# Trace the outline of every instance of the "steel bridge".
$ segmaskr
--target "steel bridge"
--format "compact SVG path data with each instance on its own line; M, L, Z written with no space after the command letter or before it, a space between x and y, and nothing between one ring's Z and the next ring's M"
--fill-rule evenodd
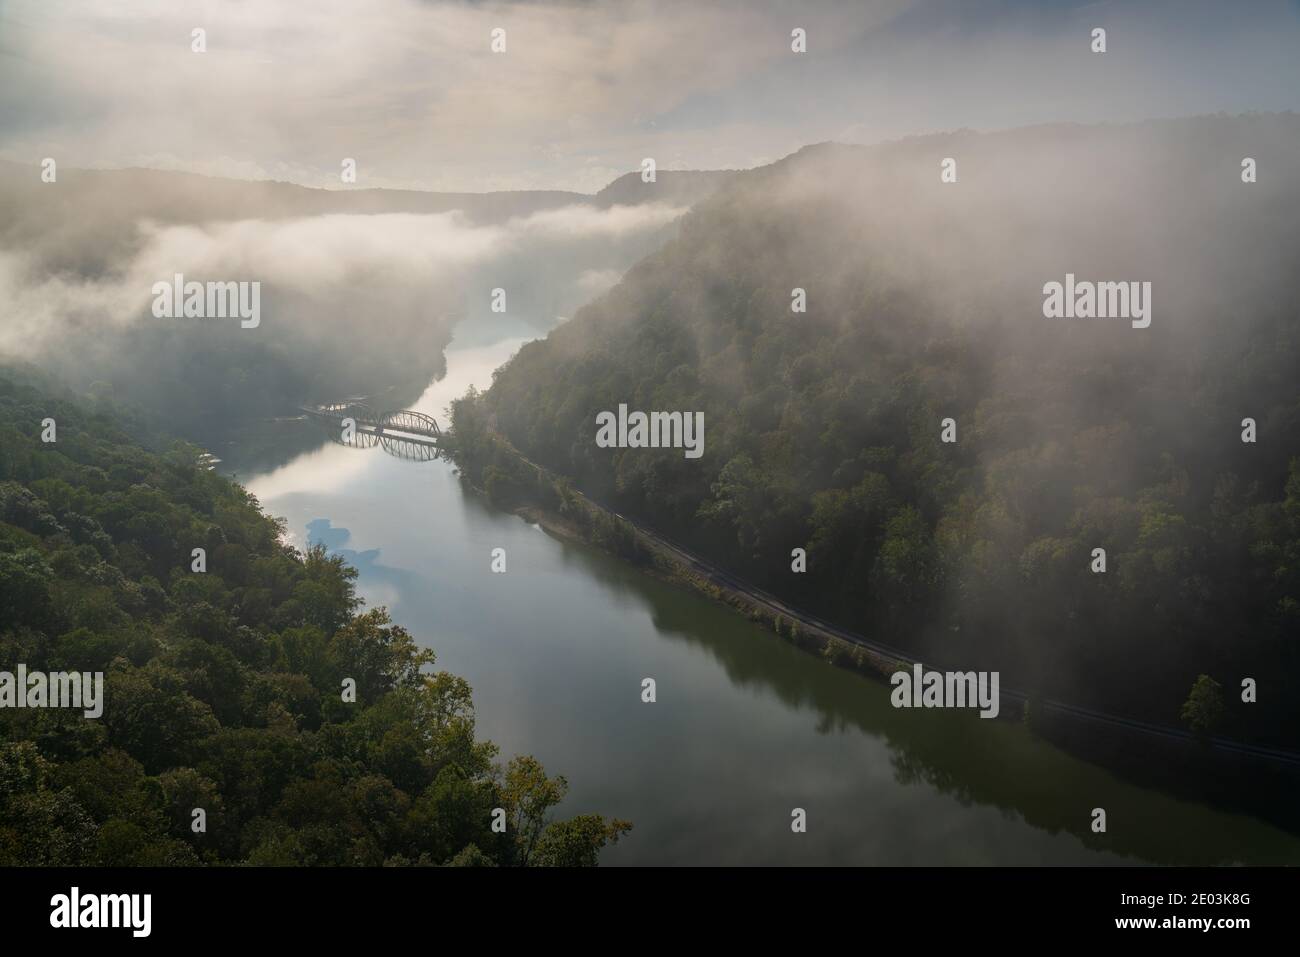
M379 434L394 432L428 438L436 441L444 436L436 420L431 416L421 412L406 410L378 412L360 401L347 401L302 408L305 412L312 416L341 422L345 418L353 419L357 427L372 430Z
M319 405L301 407L302 411L319 421L340 424L347 418L354 422L353 434L345 440L341 430L332 433L334 439L342 444L358 448L382 447L386 451L401 458L420 460L436 458L439 442L447 437L432 416L411 410L378 411L357 399Z

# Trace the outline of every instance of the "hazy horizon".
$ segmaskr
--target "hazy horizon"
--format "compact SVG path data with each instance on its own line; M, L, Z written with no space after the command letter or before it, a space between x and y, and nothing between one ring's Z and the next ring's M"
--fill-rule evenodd
M552 189L591 193L653 156L659 169L753 169L821 141L867 144L963 128L994 131L1052 122L1123 122L1220 112L1299 108L1300 6L1281 0L1252 4L1249 17L1209 3L1033 3L1016 0L889 0L870 4L765 2L485 3L378 0L359 12L340 0L313 4L308 13L285 1L231 6L134 0L102 10L73 2L0 1L0 158L35 164L50 156L68 168L147 168L338 187L343 158L357 160L357 186L447 192ZM1106 56L1092 57L1087 37L1094 26L1109 31ZM805 30L807 54L791 54L793 29ZM191 52L191 33L203 28L205 53ZM495 29L505 30L503 53L490 50Z
M104 173L123 172L167 173L240 183L278 185L329 192L346 193L368 191L408 192L458 196L470 196L517 192L538 193L568 193L575 196L594 197L621 179L641 175L638 167L615 172L609 181L588 191L545 185L506 189L447 190L410 186L353 186L341 184L299 182L295 180L201 172L156 166L59 166L60 171ZM1190 121L1226 115L1221 113L1192 113L1138 118L1120 123L1094 122L1043 122L1014 126L982 128L966 126L919 132L867 141L825 140L805 143L786 153L750 167L717 168L693 167L657 171L660 175L667 173L734 173L747 172L784 161L806 150L821 147L885 147L924 139L958 135L995 136L999 134L1065 127L1139 127L1153 123ZM1225 114L1233 118L1292 116L1300 115L1295 109L1263 111L1251 110ZM39 169L39 163L0 159L0 163L7 163Z

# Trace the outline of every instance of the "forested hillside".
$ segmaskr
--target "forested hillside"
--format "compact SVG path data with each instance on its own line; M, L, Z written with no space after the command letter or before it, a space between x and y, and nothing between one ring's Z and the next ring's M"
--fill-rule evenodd
M1300 117L1284 114L1096 127L1042 127L988 135L960 132L871 147L818 146L740 176L682 220L679 236L548 338L525 346L478 401L499 430L529 457L573 478L579 487L807 608L944 665L1001 671L1006 685L1171 724L1201 673L1222 684L1227 712L1214 731L1300 746L1300 281ZM622 403L634 410L704 411L705 454L694 461L677 449L597 448L595 416ZM1070 273L1082 280L1151 282L1151 323L1044 318L1044 285ZM791 550L807 548L807 574L791 572ZM1239 701L1245 677L1259 682L1258 703ZM940 182L941 160L955 158L956 182ZM1258 182L1242 181L1243 156L1258 163ZM807 312L792 312L793 289L806 291ZM954 419L956 442L941 441L943 419ZM1242 442L1244 418L1255 420L1257 441ZM1106 549L1105 573L1094 572L1093 549Z
M197 450L179 443L163 454L145 451L107 416L0 368L0 670L105 672L103 717L88 720L80 709L0 708L0 865L340 864L595 864L597 851L629 826L594 815L549 821L566 785L527 756L499 765L493 744L476 739L471 690L462 678L429 669L434 657L380 608L363 610L352 585L357 572L319 547L302 554L280 542L281 529L242 488L195 465ZM193 548L206 551L206 573L192 571ZM494 807L505 810L506 831L492 829ZM40 440L45 419L54 419L54 442ZM355 702L343 700L346 679L355 681ZM206 828L194 829L201 808Z

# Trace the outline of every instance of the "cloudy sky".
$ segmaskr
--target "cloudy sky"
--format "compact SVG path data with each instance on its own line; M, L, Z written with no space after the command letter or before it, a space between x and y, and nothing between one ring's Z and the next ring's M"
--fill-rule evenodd
M448 190L558 188L592 192L652 155L661 168L741 168L772 161L813 141L867 142L960 127L995 129L1046 121L1119 122L1161 116L1300 108L1300 9L1295 2L1052 2L1045 0L854 0L816 3L769 0L483 3L386 0L0 0L0 158L33 163L48 155L71 167L141 166L337 187L342 158L357 159L360 185ZM1088 51L1093 27L1109 31L1106 55ZM807 54L792 53L790 35L796 26L807 30ZM207 53L191 52L193 29L206 30ZM494 28L506 30L506 52L489 49Z

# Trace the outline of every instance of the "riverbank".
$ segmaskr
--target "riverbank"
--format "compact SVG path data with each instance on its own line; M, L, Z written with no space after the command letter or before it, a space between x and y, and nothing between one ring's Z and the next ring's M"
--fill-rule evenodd
M528 459L492 426L476 422L468 428L468 407L457 402L456 429L459 443L451 454L465 482L494 502L561 539L592 546L634 564L653 577L690 589L722 603L802 649L819 656L831 664L883 680L900 669L909 669L917 659L890 647L851 634L797 609L728 573L657 532L588 498L565 478ZM1024 715L1024 698L1013 694L1005 697L1003 716L1017 719Z
M631 563L654 578L689 589L725 605L797 647L836 666L884 683L897 670L909 670L918 659L902 650L854 634L796 608L740 580L643 525L589 499L564 479L527 458L494 430L461 447L461 478L494 502L559 539L590 546ZM1061 749L1135 783L1224 808L1257 815L1300 834L1300 811L1282 797L1300 786L1300 755L1219 738L1202 738L1186 732L1031 696L1003 687L999 718L1026 723L1034 734ZM465 456L470 449L480 456L474 467L465 469ZM486 482L472 482L469 472L489 476Z
M806 651L817 655L832 664L869 676L887 680L895 671L912 668L912 660L849 641L826 630L814 621L772 599L763 598L755 591L725 580L699 560L628 519L592 503L583 496L584 507L624 523L646 557L635 563L645 573L663 581L685 587L727 605L750 620ZM583 525L549 508L533 504L514 507L513 513L564 541L595 547L613 555L590 530L591 525ZM1024 709L1016 701L1013 717L1021 718Z

